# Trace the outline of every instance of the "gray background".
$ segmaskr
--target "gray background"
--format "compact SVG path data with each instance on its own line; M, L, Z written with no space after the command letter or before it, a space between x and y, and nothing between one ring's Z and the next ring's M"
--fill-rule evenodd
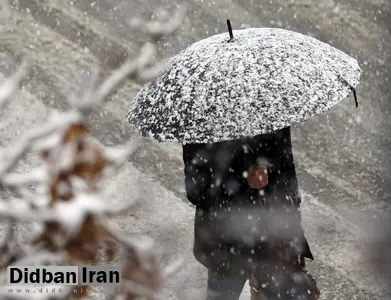
M387 0L290 0L265 1L261 0L191 0L187 1L123 0L76 1L36 0L18 0L10 20L0 23L0 73L6 76L12 72L21 56L28 57L36 62L33 72L18 97L0 113L0 143L6 147L23 131L35 124L40 124L52 109L65 108L64 99L82 83L88 70L102 64L105 73L116 67L128 57L135 55L143 40L142 36L129 28L125 21L136 15L150 16L149 12L160 7L171 9L177 4L185 3L188 9L187 18L178 33L161 44L164 55L173 55L193 42L212 34L226 31L226 18L230 18L234 29L265 26L292 29L330 43L356 58L363 70L362 80L358 88L359 108L355 108L353 98L347 99L325 115L294 127L293 133L294 149L303 199L303 223L316 260L309 263L309 268L316 277L322 290L322 299L391 299L387 278L390 273L390 244L389 231L391 169L390 62L391 27L388 23L391 16L391 2ZM131 197L138 197L142 204L135 214L116 220L130 234L146 234L156 238L158 245L167 252L167 263L180 255L186 258L184 266L178 275L169 281L165 295L169 299L200 299L205 285L205 271L192 257L192 228L193 208L186 203L183 184L183 168L180 146L172 144L159 144L146 140L110 184L114 202L123 201ZM134 134L129 128L124 118L130 102L140 86L130 81L111 95L112 101L106 104L101 112L93 114L90 119L96 137L104 144L113 145L129 140ZM20 168L28 168L30 162L26 161ZM27 229L22 227L19 231L27 233ZM249 294L246 288L243 299Z

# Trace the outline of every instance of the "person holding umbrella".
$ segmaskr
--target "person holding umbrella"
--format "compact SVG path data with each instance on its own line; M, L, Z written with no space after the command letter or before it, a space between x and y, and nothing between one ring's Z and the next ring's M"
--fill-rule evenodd
M183 158L185 165L185 178L187 197L196 207L194 255L208 270L208 300L217 299L238 300L247 279L250 279L252 299L318 299L319 291L314 280L305 269L304 257L313 259L312 255L300 225L300 201L291 144L290 128L288 127L274 133L256 136L250 139L229 141L211 144L188 144L183 146Z
M246 280L249 279L253 299L319 299L319 291L315 281L305 269L305 258L313 258L301 226L300 207L300 198L292 152L290 126L327 111L353 90L357 106L355 87L358 83L361 71L356 60L341 51L311 37L287 30L274 28L252 28L233 32L228 20L229 39L222 33L193 44L172 59L167 69L161 76L139 92L127 116L129 120L142 135L151 136L160 141L179 141L183 146L183 155L187 199L196 206L194 255L208 270L208 300L226 299L231 300L238 299Z

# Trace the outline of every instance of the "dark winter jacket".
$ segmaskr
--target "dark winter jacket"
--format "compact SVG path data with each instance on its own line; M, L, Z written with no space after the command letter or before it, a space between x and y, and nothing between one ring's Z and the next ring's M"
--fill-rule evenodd
M300 208L300 198L292 152L290 129L289 127L271 134L260 135L244 140L236 140L210 144L188 144L183 146L183 158L185 166L185 186L188 200L196 206L194 255L207 268L216 269L244 268L243 264L272 256L281 244L289 245L289 249L296 255L301 255L313 259L301 227ZM251 189L246 180L246 172L252 165L265 160L274 166L268 169L269 184L262 190Z

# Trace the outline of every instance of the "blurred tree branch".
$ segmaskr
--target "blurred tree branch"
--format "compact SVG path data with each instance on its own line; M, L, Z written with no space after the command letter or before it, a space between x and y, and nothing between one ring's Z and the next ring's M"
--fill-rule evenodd
M134 140L121 147L105 147L90 141L91 133L86 120L92 110L99 107L116 88L127 79L146 82L159 75L166 64L157 58L157 44L159 39L174 32L180 25L184 16L184 9L179 9L172 18L161 21L148 22L138 19L131 24L152 38L140 48L138 56L126 62L98 84L99 70L91 75L91 84L80 91L80 95L72 95L68 100L69 110L53 112L45 124L29 130L9 148L0 150L0 188L11 191L14 198L0 201L0 217L9 222L8 231L0 247L0 278L4 279L7 266L14 265L96 264L100 261L99 249L105 246L112 259L115 247L119 246L122 250L123 280L119 292L112 296L114 300L121 295L129 300L141 296L147 299L158 299L158 293L166 278L176 272L179 266L179 262L165 268L151 239L137 240L128 237L117 227L109 222L110 218L129 212L134 206L134 200L116 206L108 202L101 183L105 178L126 163L127 158L138 148L138 141ZM22 82L29 73L29 64L24 62L13 75L0 86L0 109L4 108L17 92ZM17 224L24 221L32 221L40 223L40 231L32 237L29 243L19 241L15 229ZM23 174L12 171L29 152L38 153L41 160L40 165ZM55 296L56 299L67 299L73 294L70 289L67 293ZM78 296L84 296L88 287L79 287ZM0 295L10 298L3 286L0 290Z

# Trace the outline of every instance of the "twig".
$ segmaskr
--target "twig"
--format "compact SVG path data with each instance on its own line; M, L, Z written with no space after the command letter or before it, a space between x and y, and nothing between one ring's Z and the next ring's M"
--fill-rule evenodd
M55 210L43 208L37 209L33 209L27 208L29 209L18 207L13 207L13 205L6 205L2 202L0 205L0 217L4 219L10 219L30 221L39 221L43 222L50 221L55 221L58 217ZM26 203L20 203L23 205L26 207Z
M0 5L0 22L1 20L2 19L6 19L10 16L11 12L9 1L10 0L3 0L1 4Z
M105 216L110 217L119 216L127 213L134 207L137 202L135 201L131 201L130 203L126 203L118 205L108 205L102 210L104 210L104 214Z
M167 279L171 277L178 272L181 267L183 266L184 260L185 259L182 258L178 259L169 265L165 267L164 271L163 272L163 278Z
M79 91L74 94L66 100L70 108L75 108L77 109L80 105L80 100L84 97L86 98L93 94L97 84L101 72L100 68L94 68L90 77L88 81L87 87L84 87Z
M169 21L164 23L160 20L146 22L139 18L135 18L130 21L129 25L135 29L150 36L154 39L158 39L163 36L171 34L177 30L182 23L186 12L184 5L175 11L172 17Z
M17 198L22 199L28 204L29 204L32 209L38 208L41 205L37 204L37 199L42 199L43 195L32 191L27 187L21 186L23 187L17 186L13 187L7 186L10 192L14 194Z
M4 176L3 175L2 182L4 186L10 187L17 188L25 186L47 182L49 179L46 172L40 168L36 168L36 169L26 174L21 174L17 173L13 174L8 174Z
M0 181L1 181L5 173L9 172L32 146L35 141L45 137L63 128L68 124L77 122L81 120L81 116L77 113L73 112L71 113L62 115L61 119L52 120L52 124L48 124L43 127L42 126L28 132L21 139L17 144L13 146L11 151L6 149L6 152L0 152L0 160L2 163L0 166Z
M137 79L139 83L144 84L152 80L157 77L167 68L169 64L167 60L163 61L158 63L156 63L151 67L145 68L139 75Z
M140 50L140 55L135 59L127 62L122 66L118 69L113 72L109 77L102 82L96 90L91 93L88 89L77 109L85 113L90 111L94 106L100 105L111 92L119 85L128 78L137 77L138 73L148 64L153 57L156 52L156 48L154 44L150 43L146 43Z
M1 110L13 95L19 88L21 81L28 75L29 71L29 66L30 66L27 62L23 62L16 72L8 79L6 81L0 89L0 108Z
M111 238L116 241L127 249L131 249L139 254L144 253L153 249L154 245L154 241L150 238L145 236L142 240L137 240L122 233L123 230L118 226L103 220L99 221L104 227L108 233Z
M113 164L113 167L121 166L125 163L126 163L130 156L140 147L141 143L141 139L139 138L135 138L123 145L115 147L107 148L109 147L102 148L104 149L103 153L106 159L112 164Z

